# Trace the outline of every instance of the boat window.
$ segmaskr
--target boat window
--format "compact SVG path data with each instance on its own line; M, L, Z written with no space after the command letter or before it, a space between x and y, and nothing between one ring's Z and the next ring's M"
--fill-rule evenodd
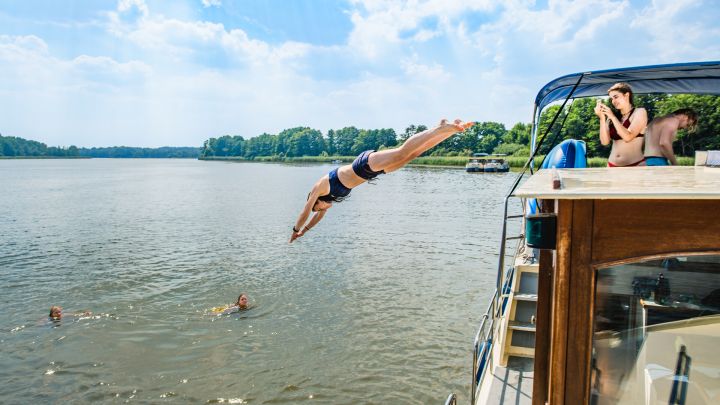
M672 257L613 266L597 270L590 390L592 404L720 404L720 286L720 256L716 255Z

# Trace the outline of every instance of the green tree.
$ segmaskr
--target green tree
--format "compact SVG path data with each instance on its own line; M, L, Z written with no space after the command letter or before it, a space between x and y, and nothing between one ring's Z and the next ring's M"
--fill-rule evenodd
M239 157L244 156L244 147L245 141L243 137L241 136L234 136L233 139L233 145L231 151L231 155L233 156L237 156Z
M233 146L233 138L229 135L224 135L217 139L217 142L215 146L215 150L216 156L230 156Z
M494 149L492 153L495 154L513 155L517 151L525 148L525 146L520 144L514 143L501 143Z
M511 144L515 144L528 145L530 141L531 131L532 127L531 124L521 123L517 123L503 136L502 141L504 143Z
M351 126L352 127L346 127L335 131L335 137L336 143L335 147L338 155L347 156L352 155L352 151L355 140L359 135L360 131L356 128Z
M335 131L331 129L328 132L326 144L326 151L330 156L334 156L336 152L336 142Z
M462 132L452 136L434 148L430 153L433 154L437 154L453 152L470 151L478 151L480 137L479 128L479 124L476 124Z
M596 98L583 98L576 100L566 108L565 115L558 119L557 125L564 124L561 135L562 139L577 139L585 141L587 154L590 156L606 156L610 151L600 144L599 133L599 121L594 112L596 102Z
M537 138L536 142L540 142L543 136L545 136L545 140L540 147L539 154L546 154L550 149L553 139L563 140L559 138L560 132L560 127L565 114L561 112L552 128L549 128L552 121L555 116L561 109L559 105L554 105L547 108L542 112L538 123Z
M398 143L403 143L411 136L428 129L427 126L423 125L422 124L418 125L411 124L411 125L407 127L403 133L399 136L399 138Z
M264 133L261 135L248 139L245 146L245 157L252 159L258 156L272 156L276 149L276 137L270 134Z
M389 128L387 129L383 129L377 130L377 134L376 137L377 141L377 145L376 149L380 150L383 146L388 148L398 145L396 133L394 129Z
M309 128L303 128L293 133L287 142L288 146L287 152L287 156L291 156L295 157L300 156L318 156L324 149L325 143L320 131Z
M491 153L500 143L507 131L505 128L504 124L495 122L482 122L471 127L477 135L478 141L477 147L474 149L480 152Z

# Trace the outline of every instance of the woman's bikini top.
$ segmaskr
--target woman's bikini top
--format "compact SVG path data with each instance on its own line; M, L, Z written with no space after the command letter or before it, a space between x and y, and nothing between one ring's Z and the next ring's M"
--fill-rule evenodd
M317 197L318 199L323 201L330 202L340 202L351 193L351 189L342 184L338 177L337 173L338 169L337 168L328 173L330 186L330 190L329 194Z
M622 138L618 133L612 121L611 121L609 125L609 134L611 139L614 140L621 140ZM632 108L628 117L622 124L625 128L629 128L630 124L631 124L630 119L630 118L633 114L636 108ZM644 135L643 133L639 133L636 137L643 137Z

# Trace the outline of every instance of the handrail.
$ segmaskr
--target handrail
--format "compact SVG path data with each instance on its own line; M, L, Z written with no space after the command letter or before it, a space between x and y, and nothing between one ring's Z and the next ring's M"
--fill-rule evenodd
M456 394L452 393L448 396L448 397L446 401L445 400L445 405L457 405L457 399Z
M481 339L481 335L485 329L485 324L489 318L492 321L489 330L492 331L494 324L494 317L491 317L491 313L493 308L493 304L495 301L495 296L499 293L496 291L488 304L488 308L482 318L482 320L475 337L473 347L472 375L471 386L471 403L475 404L475 394L478 382L478 372L481 378L484 373L484 366L481 374L479 369L478 360L481 357L478 353L480 342L487 342L487 331ZM485 348L483 348L483 353L484 355Z
M555 123L586 74L582 74L562 104L560 108L554 116L545 132L536 144L532 144L531 154L513 183L509 191L506 195L504 199L503 220L500 243L500 250L496 280L496 289L500 289L502 281L502 274L504 266L504 254L506 242L508 211L508 203L510 198L522 179L526 171L530 166L545 140L555 124ZM536 135L533 132L533 142ZM540 115L540 110L535 112Z
M478 351L481 343L486 343L491 336L495 327L495 320L500 317L503 310L503 305L499 299L496 301L497 297L503 295L503 290L507 287L507 283L511 279L514 268L510 266L505 275L506 281L501 291L496 289L492 297L490 298L486 312L482 317L481 323L475 336L473 347L472 375L471 388L471 404L475 404L476 394L478 383L484 375L485 371L488 367L492 368L493 359L491 353L485 353L493 347L485 345L480 354ZM483 364L481 368L477 361L487 355L489 356ZM490 319L489 327L486 328L486 322ZM498 302L497 308L494 304Z

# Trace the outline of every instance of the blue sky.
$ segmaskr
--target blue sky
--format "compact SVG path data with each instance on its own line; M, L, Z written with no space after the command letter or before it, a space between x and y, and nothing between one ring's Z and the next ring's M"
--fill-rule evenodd
M651 64L720 60L720 0L656 0L652 1L566 0L421 0L403 1L357 0L98 0L94 1L30 0L5 0L0 3L0 134L42 141L52 146L200 146L205 139L228 134L250 137L298 126L308 126L325 131L352 125L361 128L393 128L400 132L410 124L432 125L442 117L501 122L507 126L530 121L534 96L542 85L560 75L581 71Z

